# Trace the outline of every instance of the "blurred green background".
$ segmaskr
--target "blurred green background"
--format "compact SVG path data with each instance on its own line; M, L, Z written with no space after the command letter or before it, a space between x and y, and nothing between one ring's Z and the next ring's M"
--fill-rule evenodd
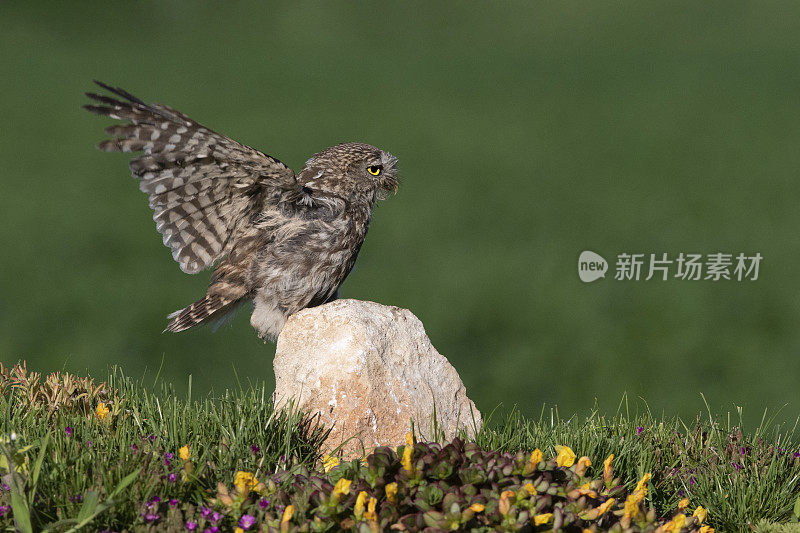
M144 99L169 104L214 129L275 156L297 169L313 152L341 141L368 141L399 156L403 181L398 195L380 205L356 267L341 295L409 308L423 321L433 343L461 373L469 394L484 412L517 404L528 415L538 415L544 403L558 406L561 416L593 408L614 411L623 395L643 398L654 412L691 417L704 407L701 391L715 411L743 406L746 418L757 421L765 408L792 419L800 412L800 278L799 199L800 131L800 7L797 3L602 2L505 3L369 2L281 3L210 2L0 2L0 228L0 358L7 363L22 359L38 371L69 370L102 376L109 365L118 364L131 376L154 376L163 359L162 377L183 390L191 373L195 392L217 391L248 380L272 382L273 345L259 342L244 311L229 328L162 335L166 314L202 296L210 276L181 274L155 230L147 202L128 173L126 155L100 153L93 148L110 122L79 109L94 77L125 88ZM587 248L613 261L618 253L760 252L764 257L758 281L579 281L576 257Z

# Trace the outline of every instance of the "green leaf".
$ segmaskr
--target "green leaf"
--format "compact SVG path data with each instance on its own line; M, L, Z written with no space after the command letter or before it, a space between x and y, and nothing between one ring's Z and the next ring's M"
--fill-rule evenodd
M800 521L800 497L798 497L795 502L793 510L793 517L795 522Z
M77 517L77 521L83 522L94 514L99 500L99 496L97 492L93 491L87 491L84 496L83 504Z
M13 486L11 493L11 505L14 516L14 521L18 530L22 533L33 533L29 509L28 507L26 498Z

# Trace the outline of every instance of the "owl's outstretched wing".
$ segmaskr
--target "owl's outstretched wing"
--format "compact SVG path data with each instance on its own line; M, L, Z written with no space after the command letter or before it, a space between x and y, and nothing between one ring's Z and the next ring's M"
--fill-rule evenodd
M97 148L106 151L143 152L129 163L132 175L140 180L139 188L149 195L149 205L154 211L154 219L166 245L185 273L196 273L212 265L227 254L237 236L264 204L272 199L303 194L293 171L278 160L206 128L183 114L163 105L146 103L125 91L96 81L98 85L122 99L86 92L88 97L104 105L84 105L88 111L127 122L109 127L105 131L114 138L100 143Z

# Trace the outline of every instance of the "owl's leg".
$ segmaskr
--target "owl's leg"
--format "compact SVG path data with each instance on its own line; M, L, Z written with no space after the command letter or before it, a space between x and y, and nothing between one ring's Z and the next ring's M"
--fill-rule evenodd
M337 287L337 290L323 303L328 303L336 300L339 299L339 295L340 291Z
M287 311L276 304L274 294L267 295L257 294L253 301L254 307L250 322L256 330L260 338L265 342L268 340L274 342L277 338L287 319Z

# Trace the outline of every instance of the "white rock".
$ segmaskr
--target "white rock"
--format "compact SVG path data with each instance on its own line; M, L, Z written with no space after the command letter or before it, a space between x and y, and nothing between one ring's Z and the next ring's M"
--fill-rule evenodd
M332 449L342 444L345 457L361 456L376 446L402 444L413 420L416 434L423 440L434 440L432 425L435 410L439 430L450 440L464 427L470 436L482 427L482 417L470 399L458 374L445 357L437 352L426 335L421 321L408 310L370 302L347 299L300 311L289 318L278 338L274 367L276 379L275 401L279 408L292 397L296 408L319 414L322 424L333 429L326 443Z

